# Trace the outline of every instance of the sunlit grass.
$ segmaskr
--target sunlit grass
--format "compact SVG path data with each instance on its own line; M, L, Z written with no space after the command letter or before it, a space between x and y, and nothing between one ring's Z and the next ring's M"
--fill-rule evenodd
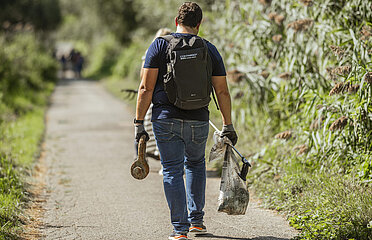
M292 226L298 229L304 230L302 237L310 239L347 239L352 236L356 239L367 239L372 233L371 222L372 210L370 206L372 199L372 190L365 185L351 179L346 176L340 176L336 174L329 175L314 173L308 173L299 170L297 174L282 175L280 181L279 179L269 182L263 179L255 185L260 191L260 195L264 201L265 206L274 209L288 211L290 215L289 219Z
M0 221L1 227L0 236L4 239L11 239L16 238L21 229L20 217L22 213L25 202L28 200L24 183L39 152L39 147L44 131L44 110L40 109L30 112L14 121L5 123L0 126L1 132L4 132L0 147L1 160L0 175Z
M44 131L44 111L40 109L35 111L27 114L16 121L3 125L4 133L4 143L1 150L6 153L12 155L16 164L21 166L28 167L34 162L35 154L37 154L41 137Z

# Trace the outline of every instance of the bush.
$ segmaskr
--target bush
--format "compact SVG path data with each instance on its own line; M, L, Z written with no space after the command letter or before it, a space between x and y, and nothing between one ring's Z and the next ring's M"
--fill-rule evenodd
M109 91L110 91L120 98L124 98L127 100L129 100L132 105L135 105L136 94L132 93L125 93L120 90L125 89L130 89L137 90L140 82L140 74L142 63L142 55L143 57L148 46L147 44L139 40L131 42L131 44L122 50L114 67L113 68L113 75L105 79L105 85Z
M142 44L138 42L133 42L132 44L122 50L120 55L118 58L118 60L113 69L113 75L120 78L126 78L129 80L138 82L140 81L139 76L139 75L141 68L142 60L141 60L143 55L144 56L146 48L142 42Z
M33 109L33 105L46 105L46 100L45 93L50 93L56 80L57 62L37 43L37 39L31 34L19 34L6 39L0 37L0 42L3 47L0 50L0 58L2 63L0 67L0 87L2 94L0 97L1 101L6 107L1 107L0 118L0 122L8 113L10 108L14 114L22 114Z
M371 181L372 121L371 114L372 66L371 57L372 15L368 1L361 0L343 1L298 1L264 0L246 1L227 0L223 3L216 3L212 9L216 9L219 13L207 13L207 27L204 31L208 37L221 51L229 72L228 78L233 98L233 120L243 137L238 146L250 155L254 166L251 171L250 181L269 207L289 212L292 226L302 229L302 239L369 239L372 211L366 210L371 199Z
M92 52L89 57L90 61L88 67L85 71L85 75L90 78L99 79L103 77L110 76L112 73L113 69L112 69L116 62L120 53L121 49L120 45L114 37L110 35L107 35L104 40L100 41L96 46L92 47Z

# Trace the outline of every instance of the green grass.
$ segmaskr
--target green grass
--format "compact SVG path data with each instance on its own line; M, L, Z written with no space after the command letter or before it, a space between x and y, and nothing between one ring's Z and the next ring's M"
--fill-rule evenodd
M297 239L371 239L372 233L371 223L372 210L371 206L372 200L372 191L370 187L346 176L318 174L306 174L302 171L296 174L282 176L279 180L260 179L255 185L266 207L288 212L290 224L294 227L303 231Z
M39 148L39 144L44 130L44 110L38 109L33 112L29 113L13 122L4 125L4 131L4 144L1 148L2 152L10 153L17 164L25 167L29 167L33 163Z
M0 127L2 134L0 149L0 156L1 160L0 165L0 220L1 227L0 234L0 239L16 239L19 232L22 231L20 217L27 201L27 190L25 185L25 181L29 174L32 166L39 153L39 146L43 136L44 130L44 110L40 108L36 110L28 113L12 122L3 123Z
M262 151L249 158L253 166L248 176L248 181L258 195L263 201L264 206L268 208L286 212L290 225L302 231L297 239L371 239L372 233L372 191L370 178L371 168L371 157L366 154L356 154L353 159L350 155L347 159L348 166L338 165L337 161L332 161L333 167L329 167L329 159L316 155L310 151L306 154L298 155L294 148L298 139L282 140L275 139L269 144L263 146ZM357 165L361 159L362 163Z

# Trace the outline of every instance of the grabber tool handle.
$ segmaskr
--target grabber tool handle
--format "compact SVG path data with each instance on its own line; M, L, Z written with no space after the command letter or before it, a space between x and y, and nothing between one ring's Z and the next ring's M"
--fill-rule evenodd
M247 159L231 144L227 144L232 147L232 148L241 158L241 160L243 163L242 169L240 175L239 173L240 178L246 181L246 177L248 173L249 167L251 167L251 165ZM210 119L209 121L210 125L217 131L220 132L219 130Z
M243 163L242 169L239 175L242 180L246 181L246 179L250 165L249 166L249 162L247 163Z
M249 167L251 167L251 165L247 159L232 145L229 144L236 153L241 157L241 161L245 164L248 164Z
M132 164L131 169L131 173L133 177L139 180L141 180L145 178L148 175L149 171L149 166L146 159L146 136L144 135L140 138L138 146L138 156L135 162Z

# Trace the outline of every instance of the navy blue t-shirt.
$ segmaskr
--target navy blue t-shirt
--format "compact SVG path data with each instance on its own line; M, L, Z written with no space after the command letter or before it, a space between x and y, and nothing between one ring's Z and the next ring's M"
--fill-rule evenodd
M152 101L153 105L152 112L152 121L160 119L166 119L173 118L187 120L209 121L209 111L207 106L196 110L185 110L178 108L169 102L167 95L164 90L163 85L163 77L166 73L166 54L168 43L167 41L161 38L157 38L150 46L147 51L144 66L144 68L159 68L158 76L153 95ZM215 46L207 41L208 51L212 61L212 76L227 76L222 58ZM196 35L179 33L172 33L173 36L178 37L182 36L191 37Z

